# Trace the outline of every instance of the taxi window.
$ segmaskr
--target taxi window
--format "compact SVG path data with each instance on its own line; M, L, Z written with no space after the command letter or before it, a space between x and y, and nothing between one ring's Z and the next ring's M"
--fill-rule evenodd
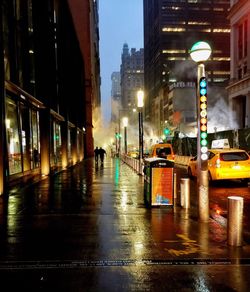
M214 153L210 152L208 152L208 158L209 160L213 158L215 155Z
M163 147L165 148L157 148L156 151L157 156L160 154L164 152L165 155L167 155L171 154L171 148L167 147Z
M249 159L248 155L244 152L232 152L228 153L221 153L220 155L220 159L223 161L242 161L247 160Z

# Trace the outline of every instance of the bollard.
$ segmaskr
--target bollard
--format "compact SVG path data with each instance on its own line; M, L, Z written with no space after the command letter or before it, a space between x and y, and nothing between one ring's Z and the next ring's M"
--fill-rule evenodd
M185 208L186 209L190 208L190 179L188 178L181 178L180 182L181 196L181 207Z
M174 199L178 198L177 197L177 175L174 171Z
M232 196L228 197L228 216L227 227L228 245L235 246L241 246L242 244L242 234L243 228L242 230L243 220L243 198L238 196Z

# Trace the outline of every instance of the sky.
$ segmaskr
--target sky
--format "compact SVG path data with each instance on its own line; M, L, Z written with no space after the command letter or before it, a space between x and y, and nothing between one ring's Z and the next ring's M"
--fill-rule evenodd
M101 94L102 116L104 124L107 125L110 120L111 112L111 74L115 71L120 71L122 46L125 42L129 45L129 49L134 48L138 50L143 47L143 0L99 0L99 25L100 41L99 45L100 51L101 81Z

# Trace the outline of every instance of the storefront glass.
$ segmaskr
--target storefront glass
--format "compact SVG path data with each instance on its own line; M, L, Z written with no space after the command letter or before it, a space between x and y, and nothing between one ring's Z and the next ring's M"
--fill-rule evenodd
M8 154L9 168L9 175L10 175L31 170L32 169L40 167L40 149L39 118L39 114L37 110L30 108L26 102L18 101L20 102L15 101L12 97L8 96L6 99L6 121L7 143Z
M32 149L31 154L32 168L35 168L40 167L40 152L39 133L39 129L38 125L39 123L39 116L37 111L36 110L32 110L31 113L31 120L32 124L31 129L32 127L31 141Z
M59 123L55 121L53 121L52 130L52 144L53 142L52 148L53 150L51 154L51 166L61 166L62 164L62 154L61 145L62 147L61 138L61 127Z
M6 121L7 143L8 156L9 166L9 175L13 174L18 173L22 171L21 147L19 131L18 116L17 106L16 102L11 99L12 98L7 97L6 100Z
M71 163L72 163L72 132L70 128L68 128L68 148L67 146L68 150L68 162Z
M25 171L30 170L30 138L29 140L30 132L29 113L29 109L25 104L21 103L20 105L21 121L21 135L22 143L23 163L23 170Z

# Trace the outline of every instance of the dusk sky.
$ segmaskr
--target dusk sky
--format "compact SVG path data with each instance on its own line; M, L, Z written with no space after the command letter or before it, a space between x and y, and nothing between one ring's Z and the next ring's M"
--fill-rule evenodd
M111 76L112 72L120 70L121 60L121 54L123 45L126 41L130 49L135 48L138 50L143 47L143 0L99 0L99 20L100 42L101 76L102 80L101 91L102 113L103 119L106 125L109 121L111 112Z

